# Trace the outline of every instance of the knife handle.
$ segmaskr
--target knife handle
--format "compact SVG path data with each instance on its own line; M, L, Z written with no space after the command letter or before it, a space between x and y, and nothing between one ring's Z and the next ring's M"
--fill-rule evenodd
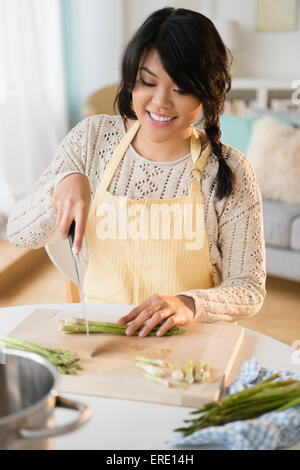
M73 245L75 237L75 220L73 220L69 230L68 237L71 249L73 248Z

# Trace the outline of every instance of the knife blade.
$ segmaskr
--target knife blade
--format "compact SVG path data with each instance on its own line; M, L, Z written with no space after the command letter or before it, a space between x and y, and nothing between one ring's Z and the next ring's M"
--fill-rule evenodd
M82 286L82 284L79 269L79 259L78 254L75 253L73 249L74 240L75 236L75 221L74 219L70 227L68 237L75 264L76 275L80 293L81 304L85 320L86 329L86 333L88 342L88 348L90 356L91 358L92 356L92 350L90 336L89 331L89 327L87 317L86 308Z
M220 381L218 393L218 398L217 396L216 401L223 399L226 395L225 380L225 374L223 374L220 379Z

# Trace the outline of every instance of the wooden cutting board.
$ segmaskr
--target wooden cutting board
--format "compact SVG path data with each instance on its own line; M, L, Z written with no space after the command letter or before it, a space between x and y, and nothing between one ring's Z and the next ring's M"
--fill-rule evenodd
M80 363L83 369L75 376L60 376L59 388L60 392L81 394L142 401L197 408L218 398L219 387L224 373L226 387L229 374L236 358L244 336L244 329L236 325L223 322L219 322L207 324L196 322L184 326L185 334L168 337L149 337L143 338L104 334L91 334L93 357L89 358L86 334L65 334L58 329L58 320L78 317L78 313L53 310L37 309L15 329L10 334L21 339L27 340L47 348L60 349L66 349L77 352L81 359ZM152 358L158 358L182 364L187 359L208 363L211 368L211 381L206 384L194 383L184 390L180 388L168 388L150 381L144 378L143 371L135 367L135 359L137 355ZM116 318L106 314L88 314L89 320L116 322Z

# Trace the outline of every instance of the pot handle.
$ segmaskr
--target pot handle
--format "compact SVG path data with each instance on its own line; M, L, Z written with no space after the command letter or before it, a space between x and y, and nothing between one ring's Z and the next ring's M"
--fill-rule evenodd
M21 437L27 439L41 439L55 437L71 432L77 429L90 419L91 413L90 409L86 405L68 399L57 395L56 400L55 407L64 408L74 410L79 412L78 417L73 421L65 425L53 427L54 428L32 429L19 429L18 432Z

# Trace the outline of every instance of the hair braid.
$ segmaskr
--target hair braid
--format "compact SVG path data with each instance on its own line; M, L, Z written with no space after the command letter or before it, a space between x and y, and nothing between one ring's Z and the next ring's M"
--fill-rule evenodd
M206 134L210 140L213 151L217 158L219 165L217 176L217 196L219 200L226 196L229 196L233 190L234 184L234 176L231 169L226 162L223 152L223 145L221 141L221 137L220 122L218 116L214 121L210 122L206 122L205 126L205 130Z

